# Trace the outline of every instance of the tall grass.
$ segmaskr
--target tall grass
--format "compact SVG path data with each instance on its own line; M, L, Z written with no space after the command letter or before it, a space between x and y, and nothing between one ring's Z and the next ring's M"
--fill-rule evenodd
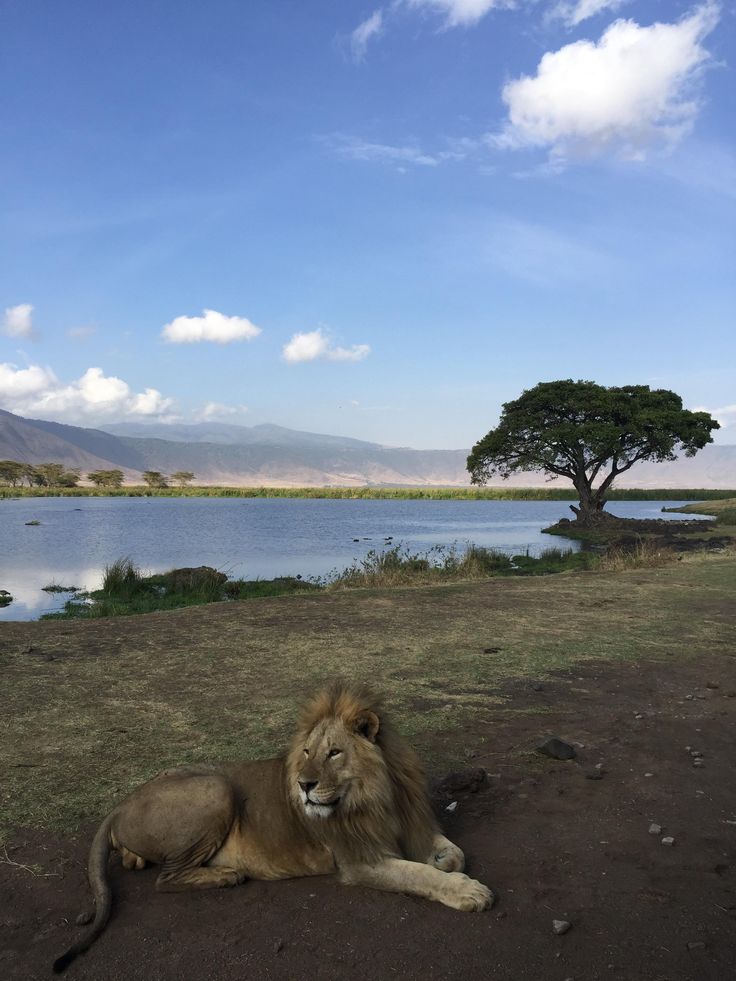
M554 500L577 501L577 494L573 489L544 487L522 488L490 487L319 487L293 488L269 487L231 487L209 486L154 488L138 484L119 488L80 487L72 488L14 487L0 486L0 499L38 497L159 497L167 498L192 497L241 498L375 499L398 500ZM695 501L718 500L736 497L736 490L692 489L670 489L614 489L609 496L609 500L684 500Z
M675 561L678 557L672 549L647 539L640 539L634 546L618 547L609 548L598 560L597 567L601 572L617 572L627 569L660 567Z

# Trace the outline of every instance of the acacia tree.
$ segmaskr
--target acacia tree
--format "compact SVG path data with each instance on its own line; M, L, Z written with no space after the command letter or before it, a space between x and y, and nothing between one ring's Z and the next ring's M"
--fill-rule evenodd
M115 469L109 470L101 470L88 473L86 478L97 486L105 487L118 488L122 486L124 478L123 470Z
M167 477L160 472L156 471L144 471L142 475L143 480L150 488L164 488L168 487L168 482Z
M177 471L171 475L171 480L175 481L180 487L185 487L189 485L196 475L192 472L184 471Z
M614 480L640 461L672 461L681 452L690 457L712 440L711 432L720 426L708 413L684 410L679 395L669 390L652 390L647 386L604 387L589 381L567 380L540 383L504 406L499 424L474 446L466 462L473 484L483 484L494 474L506 479L518 471L535 471L570 479L579 494L579 507L571 506L580 523L590 523L605 516L603 509Z

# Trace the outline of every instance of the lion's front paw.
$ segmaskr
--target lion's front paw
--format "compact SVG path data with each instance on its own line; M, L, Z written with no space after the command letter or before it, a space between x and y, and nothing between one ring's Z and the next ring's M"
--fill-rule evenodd
M461 849L450 841L442 836L438 836L435 840L433 853L428 863L443 872L463 872L465 862L464 855Z
M473 879L462 873L449 873L447 877L449 887L440 898L442 902L451 907L461 911L481 911L492 908L495 898L490 889L478 881Z

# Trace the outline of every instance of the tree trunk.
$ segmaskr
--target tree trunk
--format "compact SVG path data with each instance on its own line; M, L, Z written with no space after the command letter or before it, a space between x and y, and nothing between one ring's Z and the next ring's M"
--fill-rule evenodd
M606 501L602 494L592 488L585 482L581 482L576 486L579 496L579 507L570 504L570 509L576 514L576 522L582 525L593 525L605 520L610 516L604 510Z

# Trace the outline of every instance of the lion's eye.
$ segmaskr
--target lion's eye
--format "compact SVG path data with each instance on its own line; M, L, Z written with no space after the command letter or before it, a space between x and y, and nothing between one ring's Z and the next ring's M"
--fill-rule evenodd
M328 758L333 758L341 754L342 751L338 749L331 749L328 753Z

